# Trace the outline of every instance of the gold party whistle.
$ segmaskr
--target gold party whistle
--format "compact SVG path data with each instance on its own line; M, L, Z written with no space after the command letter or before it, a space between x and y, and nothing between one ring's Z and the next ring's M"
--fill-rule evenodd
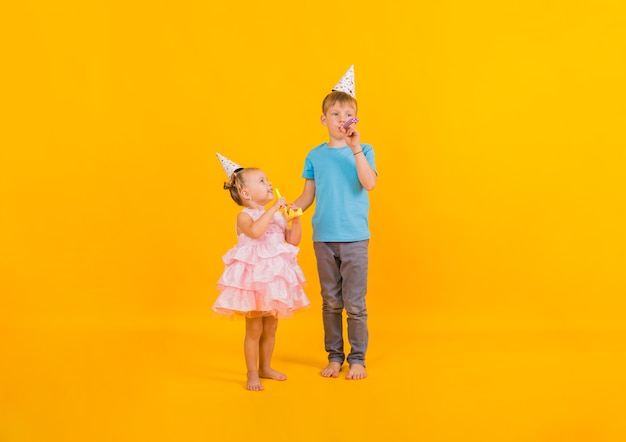
M285 206L280 209L280 210L288 220L301 216L303 212L301 208L299 208L296 210L290 207ZM278 198L282 197L278 189L275 189L276 194Z

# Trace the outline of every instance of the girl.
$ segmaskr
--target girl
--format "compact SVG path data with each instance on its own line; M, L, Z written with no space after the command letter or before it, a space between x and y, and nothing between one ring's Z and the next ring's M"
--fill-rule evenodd
M224 167L230 179L224 186L237 204L244 207L237 216L236 229L239 243L224 255L225 269L218 282L219 295L213 306L215 312L229 316L238 315L245 317L246 327L244 350L247 372L247 389L254 391L264 390L259 378L267 378L281 381L287 379L286 375L273 369L270 365L274 347L278 318L288 317L296 310L310 305L309 301L303 290L304 275L296 260L302 230L299 218L294 218L290 225L279 209L286 206L285 198L279 198L266 210L266 205L274 199L272 185L262 170L255 168L236 168L231 173Z

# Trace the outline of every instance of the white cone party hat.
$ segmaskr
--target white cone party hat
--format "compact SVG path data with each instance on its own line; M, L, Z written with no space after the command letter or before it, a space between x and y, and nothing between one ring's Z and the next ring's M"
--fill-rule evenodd
M230 179L233 173L237 171L238 169L242 169L243 167L237 164L218 153L216 153L217 156L228 178Z
M355 87L354 74L354 65L352 65L340 80L334 87L331 91L336 91L343 92L347 93L356 99Z

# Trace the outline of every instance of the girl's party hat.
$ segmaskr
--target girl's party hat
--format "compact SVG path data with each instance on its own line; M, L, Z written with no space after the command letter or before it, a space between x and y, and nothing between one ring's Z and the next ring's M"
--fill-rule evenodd
M354 65L352 65L337 84L335 86L331 91L336 91L348 93L350 95L354 98L356 98L355 88L354 73Z
M217 156L228 178L229 179L230 179L233 173L240 169L243 169L243 167L237 164L218 153L216 153Z

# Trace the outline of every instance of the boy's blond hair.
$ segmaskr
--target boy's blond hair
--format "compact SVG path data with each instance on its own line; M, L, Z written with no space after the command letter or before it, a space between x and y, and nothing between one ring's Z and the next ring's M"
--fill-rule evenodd
M355 115L358 109L356 99L348 93L337 91L333 91L325 97L322 104L323 115L326 115L327 110L336 103L343 104L347 103L353 105L355 109Z

